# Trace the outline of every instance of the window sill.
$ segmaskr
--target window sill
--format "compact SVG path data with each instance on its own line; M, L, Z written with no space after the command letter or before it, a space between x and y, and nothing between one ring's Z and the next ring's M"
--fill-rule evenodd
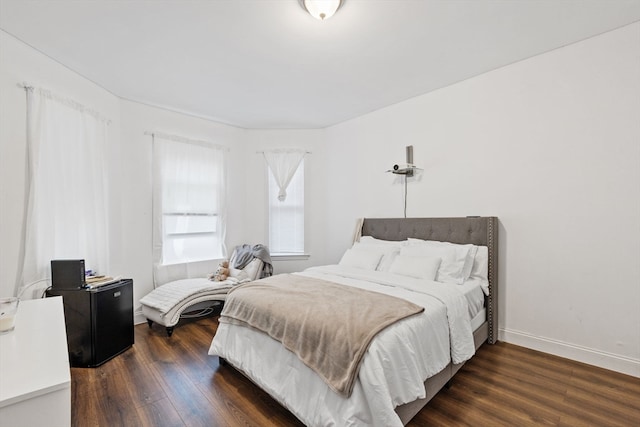
M272 260L277 261L293 261L306 260L310 258L310 254L271 254L271 256Z

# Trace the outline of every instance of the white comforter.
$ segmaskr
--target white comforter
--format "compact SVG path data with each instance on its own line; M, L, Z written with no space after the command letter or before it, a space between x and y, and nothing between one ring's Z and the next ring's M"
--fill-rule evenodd
M407 299L426 308L424 313L405 319L383 330L373 341L363 359L357 381L350 397L345 398L334 392L309 368L279 343L262 333L235 325L220 324L209 351L209 355L217 355L226 359L266 390L308 426L403 426L394 410L396 406L425 397L424 380L438 373L452 360L457 364L468 360L475 351L467 301L461 289L454 285L409 278L388 273L369 271L339 266L312 267L299 274L375 291Z

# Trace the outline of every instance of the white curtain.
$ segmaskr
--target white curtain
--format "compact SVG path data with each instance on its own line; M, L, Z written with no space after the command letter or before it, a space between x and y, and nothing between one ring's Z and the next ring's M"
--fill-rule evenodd
M105 163L109 122L98 114L71 100L65 99L46 90L27 88L27 130L29 165L29 185L23 265L20 277L20 295L30 284L50 277L50 260L55 259L84 259L86 268L102 273L108 273L109 261L108 257L107 184ZM28 293L22 297L30 297Z
M286 189L304 157L306 151L298 149L277 149L273 150L264 150L264 156L268 166L279 188L278 200L283 201L286 199Z
M157 286L172 280L205 275L214 268L213 262L226 257L225 237L226 229L226 148L209 143L170 135L153 134L153 242L154 284Z

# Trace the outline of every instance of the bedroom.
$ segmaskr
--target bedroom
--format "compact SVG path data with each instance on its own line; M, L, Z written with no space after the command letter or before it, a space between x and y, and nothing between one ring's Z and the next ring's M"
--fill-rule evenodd
M159 131L208 140L230 147L228 216L227 245L266 240L264 161L256 152L270 147L295 146L311 151L306 165L306 242L309 260L275 261L276 271L297 271L312 265L335 263L349 245L357 217L400 217L403 213L403 187L384 171L404 160L404 147L414 145L416 164L424 169L420 179L408 184L407 217L494 215L500 219L501 261L500 340L640 377L640 134L639 2L586 2L594 8L588 16L604 20L607 11L620 11L617 23L529 57L491 69L409 99L329 125L286 129L279 125L236 126L182 112L186 107L159 108L139 101L135 91L120 94L96 84L75 70L79 64L59 62L46 55L46 47L20 40L19 29L56 15L42 2L2 2L0 42L0 210L0 294L13 295L16 289L25 199L25 97L20 82L46 87L99 111L112 121L109 159L111 272L133 277L135 302L152 289L150 138L144 132ZM350 1L326 24L340 25L339 19L351 19L364 2ZM283 12L281 19L306 19L296 2L274 2ZM181 91L187 77L175 74L167 84L167 92ZM125 79L132 89L145 84L144 73ZM95 16L101 10L95 5L76 11ZM52 38L53 45L71 43L71 39ZM262 102L268 103L279 95L267 92ZM538 38L547 33L540 27L531 31ZM28 5L11 15L19 3ZM393 58L395 46L385 46Z

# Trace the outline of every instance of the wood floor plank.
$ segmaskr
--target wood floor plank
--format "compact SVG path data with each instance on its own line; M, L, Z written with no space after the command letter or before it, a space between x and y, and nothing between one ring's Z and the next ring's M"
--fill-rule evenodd
M72 425L77 426L119 426L140 425L136 411L129 393L129 379L118 369L112 369L106 374L101 374L96 380L91 382L87 390L80 390L72 395ZM117 358L108 362L113 367L117 367L119 363ZM73 368L72 378L75 372L78 368Z
M566 383L571 377L560 378L552 375L552 371L522 369L522 364L505 362L501 367L495 366L495 362L490 359L478 359L465 365L465 372L485 378L488 380L496 378L505 378L530 390L536 388L545 390L544 396L551 398L557 398L562 396L566 393L567 387Z
M453 386L451 388L442 390L429 404L429 410L422 409L410 422L409 426L441 425L445 426L449 425L462 426L504 426L515 425L513 417L503 413L495 413L487 410L487 406L489 401L488 395L484 396L473 396L476 394L467 389Z
M201 383L199 385L210 404L216 406L219 411L223 413L226 419L225 425L232 426L250 426L254 427L267 426L273 426L270 420L268 412L256 410L256 406L254 400L250 398L251 393L243 393L237 388L223 380L221 375L216 375L214 379L215 385L214 387Z
M80 427L86 425L86 420L97 420L101 415L97 406L98 392L98 387L96 383L96 371L92 369L87 369L71 368L71 390L72 412L72 427Z
M134 406L143 406L156 401L166 398L166 394L161 384L153 375L149 368L149 364L145 364L142 357L138 355L138 348L132 348L119 357L119 361L123 361L120 365L124 376L127 378L128 393Z
M491 396L497 397L497 394L506 394L501 397L507 399L513 399L514 403L519 402L530 407L535 406L536 410L531 412L536 414L536 417L541 417L539 421L544 422L543 414L555 422L559 418L562 408L561 402L567 391L567 386L555 387L555 382L539 378L530 372L516 371L506 372L500 375L496 375L486 370L477 368L478 363L470 364L464 371L470 375L464 378L464 385L473 386L478 390L483 389L484 393L491 392ZM454 378L454 384L457 384L458 378Z
M600 425L617 426L631 426L635 425L640 426L640 417L635 413L631 409L627 402L620 402L613 399L604 399L591 393L572 388L568 390L564 403L567 407L575 410L578 419L592 420L597 420Z
M207 402L205 397L200 391L196 385L185 372L178 363L155 362L150 366L154 376L163 384L163 386L167 395L179 414L186 426L224 426L223 420Z
M553 399L543 399L544 393L536 394L526 393L526 387L520 386L512 380L506 377L494 377L494 382L489 386L485 388L485 392L493 399L497 399L503 401L511 401L508 407L495 408L494 412L501 411L508 411L505 415L518 420L518 424L523 425L556 425L560 418L559 405L555 405ZM471 375L464 380L466 385L477 389L487 382L488 377L475 375Z
M182 370L190 379L194 384L210 377L213 373L214 367L209 364L211 361L202 345L198 347L186 337L176 337L175 341L172 336L173 345L172 349L176 352L175 363L179 365Z
M638 412L640 412L640 382L636 383L629 381L627 376L621 376L617 373L598 369L590 372L581 371L571 377L571 387L577 391L592 394L595 399L618 402L623 402Z
M193 426L258 427L303 426L298 419L235 369L228 366L219 366L218 358L207 354L213 336L217 328L216 316L179 323L172 337L167 337L165 328L158 326L139 325L135 327L135 343L133 348L96 369L72 368L72 426L110 426L171 427ZM640 426L640 379L505 343L482 346L474 357L465 364L453 380L450 388L444 388L407 426L534 426L542 425L569 426Z
M169 398L165 398L150 403L146 405L137 407L136 411L138 414L141 426L168 427L184 427L185 424L175 408L173 406Z

